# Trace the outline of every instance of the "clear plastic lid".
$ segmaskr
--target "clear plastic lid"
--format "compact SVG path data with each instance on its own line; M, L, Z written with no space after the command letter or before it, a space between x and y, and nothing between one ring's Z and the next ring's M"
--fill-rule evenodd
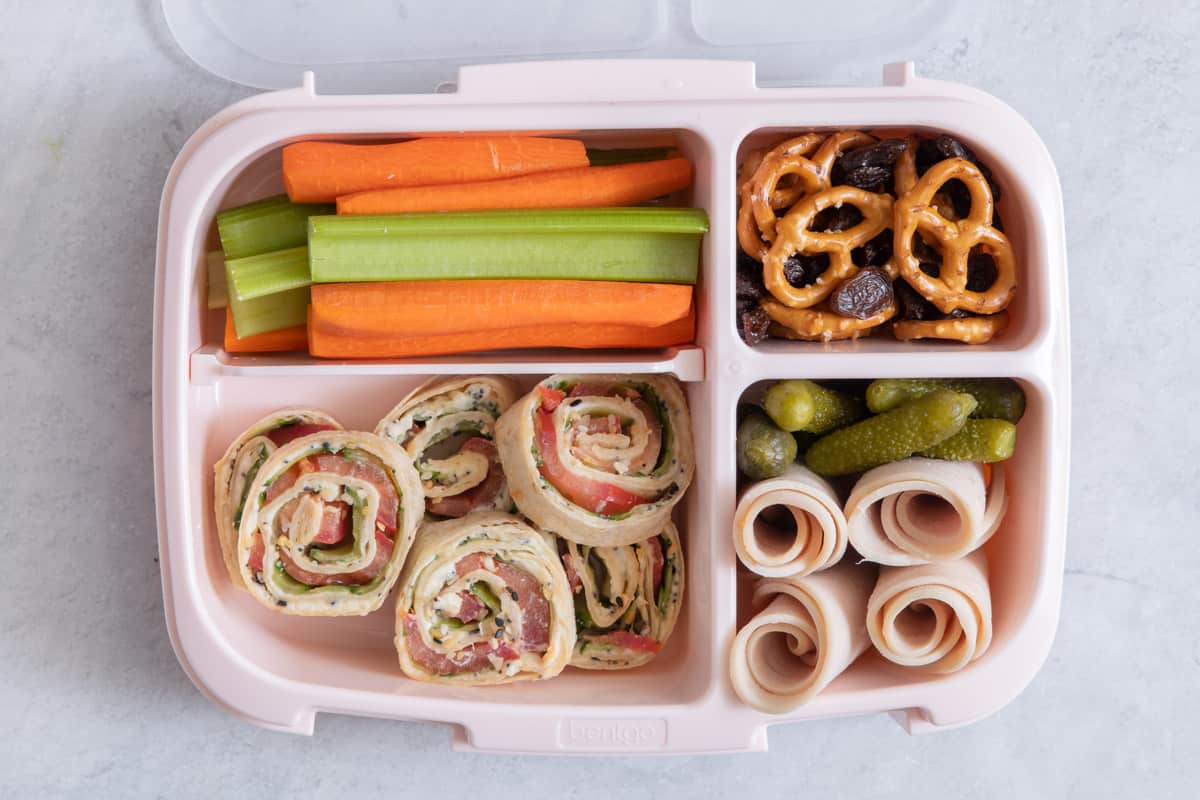
M862 79L862 69L897 60L911 60L953 28L954 17L966 4L951 0L607 0L524 0L520 4L481 0L336 0L161 0L166 21L176 41L195 62L216 75L251 87L275 89L299 85L303 71L314 71L318 89L325 93L427 93L456 78L458 67L465 64L571 58L685 58L726 59L756 62L759 85L844 82Z

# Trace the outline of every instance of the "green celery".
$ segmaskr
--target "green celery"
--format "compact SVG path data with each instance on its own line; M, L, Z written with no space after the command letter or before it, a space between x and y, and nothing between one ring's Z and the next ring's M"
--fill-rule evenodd
M315 283L366 281L464 279L570 279L694 284L697 276L701 235L709 229L704 210L663 208L602 208L586 209L515 210L387 215L319 216L309 218L309 250L311 275Z
M240 300L249 300L311 285L307 248L302 246L238 259L230 259L225 262L226 276L229 295Z
M285 195L281 195L221 212L217 216L218 232L226 259L236 259L304 245L307 237L307 218L312 215L335 213L336 207L330 204L295 204L290 202Z
M664 146L659 147L604 149L587 148L586 152L590 166L606 166L662 160L667 158L677 151L674 147Z
M207 281L207 309L224 309L228 304L228 298L225 266L222 252L218 250L206 253Z
M307 324L307 309L310 299L310 290L306 285L298 288L247 300L242 300L234 296L230 295L230 307L238 337L244 337Z

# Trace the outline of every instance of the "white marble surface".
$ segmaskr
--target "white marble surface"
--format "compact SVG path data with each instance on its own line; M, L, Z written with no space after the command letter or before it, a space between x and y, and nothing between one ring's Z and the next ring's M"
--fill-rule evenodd
M1200 88L1200 10L1190 2L1025 2L982 5L944 40L916 57L923 73L972 83L1009 101L1040 130L1059 166L1065 192L1071 265L1075 385L1070 539L1060 632L1048 663L1024 695L997 716L960 731L910 739L885 716L774 728L769 753L727 758L543 760L450 753L445 727L322 716L313 739L261 731L211 706L188 682L168 646L160 596L150 464L151 297L157 202L166 171L185 138L209 115L248 92L202 72L174 47L155 2L76 4L6 0L0 20L0 253L7 306L0 318L0 411L9 440L1 530L10 567L0 580L0 796L222 796L253 789L275 797L288 791L439 794L451 773L462 796L516 795L552 785L571 797L703 796L724 791L746 796L1194 797L1200 777L1200 524L1196 297L1200 296L1200 216L1195 199Z

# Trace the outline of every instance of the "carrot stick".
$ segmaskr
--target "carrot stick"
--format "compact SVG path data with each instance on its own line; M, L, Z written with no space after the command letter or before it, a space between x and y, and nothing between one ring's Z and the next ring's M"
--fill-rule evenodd
M695 317L693 312L681 319L663 326L651 327L597 323L554 323L485 331L475 330L452 334L430 335L409 335L405 333L365 332L325 320L317 306L309 306L309 346L311 355L323 358L393 358L430 356L512 349L543 348L600 349L617 348L650 349L690 343L694 339Z
M687 315L693 302L691 285L562 280L453 280L326 284L313 285L311 303L319 309L323 320L360 331L398 335L434 335L481 331L496 331L533 325L591 323L653 327L673 322Z
M301 351L307 348L307 330L305 326L287 328L240 338L237 336L231 311L227 307L223 344L225 351L231 353L247 353Z
M449 185L383 189L340 196L337 201L338 214L382 214L503 209L572 208L635 205L688 187L692 179L692 165L685 157L610 166L585 167L532 174L498 180Z
M427 138L389 144L358 145L319 141L301 142L284 146L282 159L283 177L288 196L294 202L333 202L338 196L369 190L403 186L423 186L492 180L537 172L583 167L589 164L584 144L578 140L507 136L489 136L478 138Z

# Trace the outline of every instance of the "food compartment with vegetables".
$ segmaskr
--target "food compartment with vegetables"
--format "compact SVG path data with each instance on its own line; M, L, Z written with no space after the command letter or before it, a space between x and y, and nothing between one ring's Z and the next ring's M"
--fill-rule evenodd
M241 175L216 216L216 247L208 253L207 307L227 309L220 339L225 353L304 353L324 359L373 359L451 355L534 348L662 350L694 343L696 324L694 289L700 274L700 245L709 220L703 209L689 207L695 170L680 131L611 134L438 133L405 135L391 142L303 141L290 143L246 168L250 193L286 192L241 204Z
M160 546L168 627L180 661L199 688L234 713L265 726L311 733L318 712L438 721L454 725L456 746L512 752L706 752L765 748L768 724L843 714L891 712L912 731L961 725L997 710L1025 686L1049 648L1059 605L1068 453L1067 306L1059 187L1044 148L1019 116L986 95L919 79L901 64L885 72L885 86L847 90L756 87L752 65L718 62L589 62L464 68L456 93L396 96L319 96L311 85L244 101L213 119L184 148L165 186L156 284L155 447ZM835 576L849 561L836 540L811 552L765 543L776 573L758 578L739 566L735 537L740 406L761 402L770 383L813 381L825 390L860 387L871 379L1013 376L1026 398L1015 454L1004 465L1009 504L999 528L984 546L992 604L992 640L968 666L948 675L900 667L868 652L809 700L777 716L750 706L736 693L729 657L755 611L754 581ZM969 142L1002 188L1003 228L1022 264L1008 329L986 345L898 342L880 335L824 345L770 339L751 349L739 336L736 185L744 149L803 132L925 130ZM571 407L573 386L534 388L552 375L586 385L605 376L677 379L691 418L694 468L653 486L626 482L610 452L590 456L613 467L613 488L656 493L653 506L587 541L557 541L547 550L527 530L575 522L577 501L540 493L546 464L519 443L536 442L545 431L627 436L642 414L633 398L602 393ZM480 182L479 175L458 175L447 187L298 195L284 205L285 147L487 140L495 136L582 142L588 165L483 180L477 192L493 207L473 208L458 187ZM678 153L691 167L690 187L636 208L495 208L506 197L529 205L534 183L562 198L584 190L570 171L611 165L590 161L601 150L640 151L650 164ZM619 242L632 232L663 245L665 236L692 237L694 281L623 273L621 281L564 274L587 261L563 256L597 233ZM399 565L403 526L380 528L366 464L413 463L435 537L447 546L423 547L420 529ZM315 615L287 594L297 588L280 579L243 592L255 540L240 536L247 517L315 564L281 557L284 573L335 575L309 583L338 613ZM458 381L494 382L498 413L456 433L452 453L435 442L444 397ZM303 236L266 237L227 270L216 219L252 228L259 212L301 218ZM569 605L526 643L522 620L544 618L504 591L522 580L493 568L509 558L558 587L547 595L547 609ZM251 485L248 471L270 465L316 477L282 488L300 495L229 501ZM957 441L929 442L922 457L1005 448L1003 425L973 426ZM813 442L789 433L791 443L760 436L759 470L772 458L792 470ZM829 431L870 412L865 395L853 403L816 403ZM328 424L331 453L278 429ZM520 464L502 490L486 480L508 437L510 463ZM441 656L479 650L468 678L450 676ZM812 501L813 516L844 514L846 496ZM229 474L214 471L236 439L255 444L234 456ZM621 517L622 491L574 493L577 500L615 501ZM393 446L359 448L341 436L385 437ZM554 230L543 261L520 259ZM240 296L222 301L219 276L232 277ZM228 304L260 332L241 337ZM429 650L398 651L414 629ZM653 338L647 331L685 325L687 335ZM282 505L302 499L288 530ZM464 506L502 519L455 515ZM569 410L583 406L590 420L578 425ZM278 307L253 307L263 297L280 296ZM758 480L788 480L768 466ZM399 509L407 480L393 482ZM318 205L319 214L297 213L296 205Z

